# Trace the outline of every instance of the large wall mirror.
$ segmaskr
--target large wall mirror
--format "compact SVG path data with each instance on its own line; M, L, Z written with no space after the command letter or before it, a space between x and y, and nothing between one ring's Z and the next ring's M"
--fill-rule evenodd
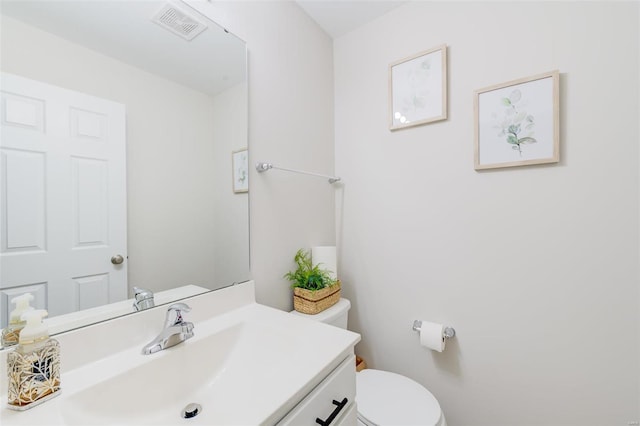
M244 42L180 1L115 1L105 0L59 1L3 0L1 4L0 89L2 93L0 158L0 325L6 328L13 298L28 292L34 296L32 306L47 309L55 332L134 311L131 303L135 287L146 288L156 294L156 305L249 279L249 224L247 182L247 54Z

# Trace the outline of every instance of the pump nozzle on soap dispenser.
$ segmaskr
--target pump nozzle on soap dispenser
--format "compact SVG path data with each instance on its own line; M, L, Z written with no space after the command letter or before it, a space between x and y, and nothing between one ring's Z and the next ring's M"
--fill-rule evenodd
M35 309L30 305L30 301L34 300L34 296L30 293L25 293L10 300L15 306L14 310L10 314L10 322L20 322L22 321L21 317L24 312Z
M22 318L22 315L26 312L35 309L29 304L35 297L30 293L25 293L10 300L15 306L14 310L10 313L8 326L3 330L1 340L2 346L10 346L18 344L19 336L26 323Z

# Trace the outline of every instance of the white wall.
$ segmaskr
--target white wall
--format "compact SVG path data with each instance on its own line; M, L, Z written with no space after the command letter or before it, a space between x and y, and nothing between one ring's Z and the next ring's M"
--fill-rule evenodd
M357 350L371 366L408 375L428 387L438 397L451 425L622 425L639 420L639 238L639 128L638 3L550 2L412 2L334 41L336 170L346 184L337 198L339 261L346 296L354 302L349 327L363 334ZM561 163L554 165L476 172L473 168L473 92L478 88L555 69L561 72ZM393 132L387 130L388 63L443 43L449 46L449 120ZM421 347L411 327L414 318L452 324L459 333L443 353L433 353Z
M247 148L248 138L247 107L247 83L241 83L218 94L213 98L213 110L212 121L214 131L213 138L216 142L214 146L214 156L216 160L212 168L213 181L222 183L213 187L214 207L213 225L214 233L214 249L213 264L215 283L232 283L249 276L249 228L248 193L233 193L231 152Z
M256 283L256 295L258 302L287 310L292 309L292 291L282 276L294 266L293 257L297 249L335 242L334 204L335 189L325 180L273 170L262 174L256 172L253 164L258 161L267 161L277 165L329 174L333 173L333 77L332 40L292 1L212 2L194 0L189 3L247 42L249 53L249 105L250 199L251 271Z
M215 178L211 164L213 157L213 104L210 97L90 50L29 26L9 17L2 16L2 70L65 88L82 92L125 104L127 109L127 174L129 285L147 287L159 291L187 284L208 284L214 275L212 258L214 254L213 231L214 200L210 187ZM224 161L230 161L226 155Z

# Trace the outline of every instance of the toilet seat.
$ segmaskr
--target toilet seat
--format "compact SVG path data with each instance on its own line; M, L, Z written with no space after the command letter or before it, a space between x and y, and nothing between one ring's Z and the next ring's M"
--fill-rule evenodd
M444 426L444 419L438 401L428 390L416 382L402 375L384 371L370 369L366 369L356 374L356 388L357 392L356 396L358 419L367 426L386 425L405 425Z

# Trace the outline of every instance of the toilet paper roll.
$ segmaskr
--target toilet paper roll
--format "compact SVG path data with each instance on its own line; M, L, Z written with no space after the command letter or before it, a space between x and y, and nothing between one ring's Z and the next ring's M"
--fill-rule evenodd
M337 277L337 267L336 246L317 246L311 248L312 254L311 252L312 261L313 265L320 264L320 268L330 271L331 278L335 280Z
M442 352L445 348L444 325L427 321L423 321L420 330L420 341L421 345L435 351Z

